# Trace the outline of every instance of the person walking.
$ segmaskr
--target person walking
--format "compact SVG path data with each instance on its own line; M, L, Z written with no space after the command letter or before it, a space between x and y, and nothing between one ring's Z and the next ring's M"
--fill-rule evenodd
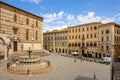
M96 72L94 72L93 75L93 79L96 79Z

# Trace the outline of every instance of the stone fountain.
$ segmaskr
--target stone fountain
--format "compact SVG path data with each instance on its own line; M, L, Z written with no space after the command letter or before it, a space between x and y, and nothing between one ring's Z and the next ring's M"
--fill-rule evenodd
M9 72L21 74L28 74L26 75L33 74L37 74L51 70L50 69L50 61L46 60L41 60L39 56L33 55L31 55L32 51L31 49L30 51L30 47L28 51L27 50L28 54L29 55L24 56L20 56L18 59L14 60L13 61L8 63L7 65L7 69Z

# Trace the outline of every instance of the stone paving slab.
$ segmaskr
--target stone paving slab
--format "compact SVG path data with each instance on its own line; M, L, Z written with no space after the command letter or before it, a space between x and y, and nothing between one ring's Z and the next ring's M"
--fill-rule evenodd
M45 74L34 76L21 76L9 75L2 72L0 68L0 80L110 80L110 65L106 65L92 62L84 61L80 62L82 61L78 59L77 60L75 63L73 58L63 57L65 56L60 56L56 54L53 54L53 55L41 57L42 59L46 59L51 61L51 64L54 68L55 69L51 72L47 74ZM96 79L93 79L93 73L96 72Z

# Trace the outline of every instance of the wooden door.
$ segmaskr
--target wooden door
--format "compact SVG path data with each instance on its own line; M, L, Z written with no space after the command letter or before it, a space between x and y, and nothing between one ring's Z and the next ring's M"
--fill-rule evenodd
M17 41L14 41L14 51L17 51Z

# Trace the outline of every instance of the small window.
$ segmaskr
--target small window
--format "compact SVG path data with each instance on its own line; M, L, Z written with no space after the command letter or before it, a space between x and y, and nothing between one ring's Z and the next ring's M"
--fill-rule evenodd
M91 37L92 39L92 35L91 33Z
M26 23L28 26L29 23L29 19L27 17L26 19Z
M101 32L103 35L103 30Z
M36 21L36 26L38 26L38 21Z
M94 26L94 30L98 29L97 28L97 26Z
M95 39L96 38L96 34L94 34Z
M30 30L26 29L26 40L30 39L29 38L29 31Z
M76 31L77 33L77 28Z
M109 30L106 30L106 34L109 34Z
M97 43L94 43L94 47L97 47Z
M81 30L84 31L84 28Z
M89 38L89 35L87 33L87 38Z
M74 32L74 29L71 31Z
M109 41L109 36L107 36L106 39L106 41Z
M101 47L102 51L104 47L102 45Z
M101 41L104 41L104 38L102 36Z
M38 32L36 30L36 40L38 40Z
M89 28L87 26L87 31L89 31Z
M18 29L14 28L13 27L13 31L14 35L17 35Z
M79 27L79 31L80 33L80 29Z
M92 31L92 26L91 29Z
M106 50L109 50L109 46L106 46Z
M15 23L17 20L17 15L15 13L14 18Z

